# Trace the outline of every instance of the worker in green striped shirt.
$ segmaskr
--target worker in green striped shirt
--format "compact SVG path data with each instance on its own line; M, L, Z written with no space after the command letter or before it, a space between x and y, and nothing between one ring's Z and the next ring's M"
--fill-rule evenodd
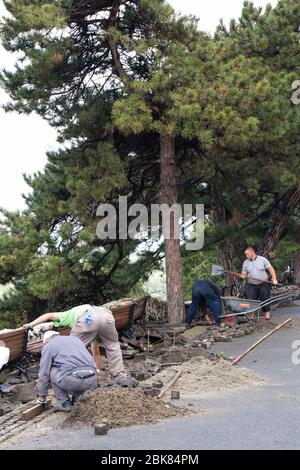
M96 365L98 372L100 369L100 356L99 341L101 340L105 349L107 359L110 371L112 375L120 385L129 386L137 386L137 381L125 373L123 359L114 317L111 311L103 307L98 307L89 304L78 306L64 312L47 313L42 315L35 320L22 326L27 329L43 323L52 322L54 327L67 327L71 329L71 335L79 337L82 340L86 347L90 346Z

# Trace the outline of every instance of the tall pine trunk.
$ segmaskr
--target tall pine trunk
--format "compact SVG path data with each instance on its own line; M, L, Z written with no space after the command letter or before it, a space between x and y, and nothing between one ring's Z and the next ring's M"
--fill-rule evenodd
M298 253L297 254L295 260L295 274L294 281L296 284L300 284L300 252Z
M170 229L170 239L165 239L165 259L166 267L167 289L168 320L170 324L175 325L182 324L184 320L184 306L182 280L182 265L180 249L180 241L175 239L174 222L174 214L171 214ZM175 148L175 141L174 137L167 133L162 132L160 139L160 173L161 195L160 200L161 204L166 204L170 207L177 202L176 175Z
M299 206L300 202L300 183L291 188L289 191L287 191L279 202L267 231L266 231L259 249L259 254L266 257L270 256L276 245L281 238L283 234L286 227L288 221L297 207Z

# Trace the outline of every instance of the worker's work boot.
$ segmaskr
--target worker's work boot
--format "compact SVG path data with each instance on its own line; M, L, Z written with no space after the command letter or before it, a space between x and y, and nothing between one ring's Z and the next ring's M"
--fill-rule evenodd
M72 395L71 402L72 406L73 406L77 403L78 403L80 399L80 395L79 397L74 397L76 396Z
M68 400L66 401L58 407L60 411L68 413L71 412L72 408L72 405L70 400Z
M116 377L116 382L117 384L123 386L121 387L133 388L137 387L139 383L136 379L131 376L131 375L123 373Z

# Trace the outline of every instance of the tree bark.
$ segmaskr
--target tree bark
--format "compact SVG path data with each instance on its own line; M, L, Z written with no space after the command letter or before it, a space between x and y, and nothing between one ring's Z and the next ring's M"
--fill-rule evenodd
M180 241L175 239L175 228L174 223L175 221L174 214L171 213L170 230L170 239L165 239L165 257L167 285L167 298L168 320L170 324L175 325L182 324L185 316L183 295L182 276L182 263L180 249ZM170 134L163 132L160 137L160 175L161 195L160 200L161 204L166 204L170 207L177 202L176 175L175 150L175 139Z
M227 219L226 211L223 196L219 184L216 180L212 183L210 192L211 194L212 216L213 221L217 224L227 225L229 222ZM237 272L232 260L232 247L229 239L227 237L219 246L221 261L225 271ZM237 293L238 286L237 279L233 276L225 272L226 285L233 288L233 292Z
M294 281L296 284L300 284L300 252L296 255L295 264L295 277Z
M260 255L264 256L269 257L278 242L281 238L284 232L287 223L290 218L300 203L300 182L287 192L284 195L280 201L275 211L270 224L263 238L262 242L258 251Z

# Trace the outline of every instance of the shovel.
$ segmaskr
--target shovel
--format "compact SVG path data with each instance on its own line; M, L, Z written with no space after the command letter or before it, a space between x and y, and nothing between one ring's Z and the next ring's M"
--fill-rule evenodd
M215 277L223 277L225 273L230 274L234 276L242 278L242 273L238 273L229 271L227 271L221 266L217 265L213 265L211 275ZM250 279L262 282L261 279L256 278L248 276L247 275L246 279ZM271 281L263 281L263 283L265 283L270 284L274 286L273 282ZM283 284L278 284L278 286L281 286Z

